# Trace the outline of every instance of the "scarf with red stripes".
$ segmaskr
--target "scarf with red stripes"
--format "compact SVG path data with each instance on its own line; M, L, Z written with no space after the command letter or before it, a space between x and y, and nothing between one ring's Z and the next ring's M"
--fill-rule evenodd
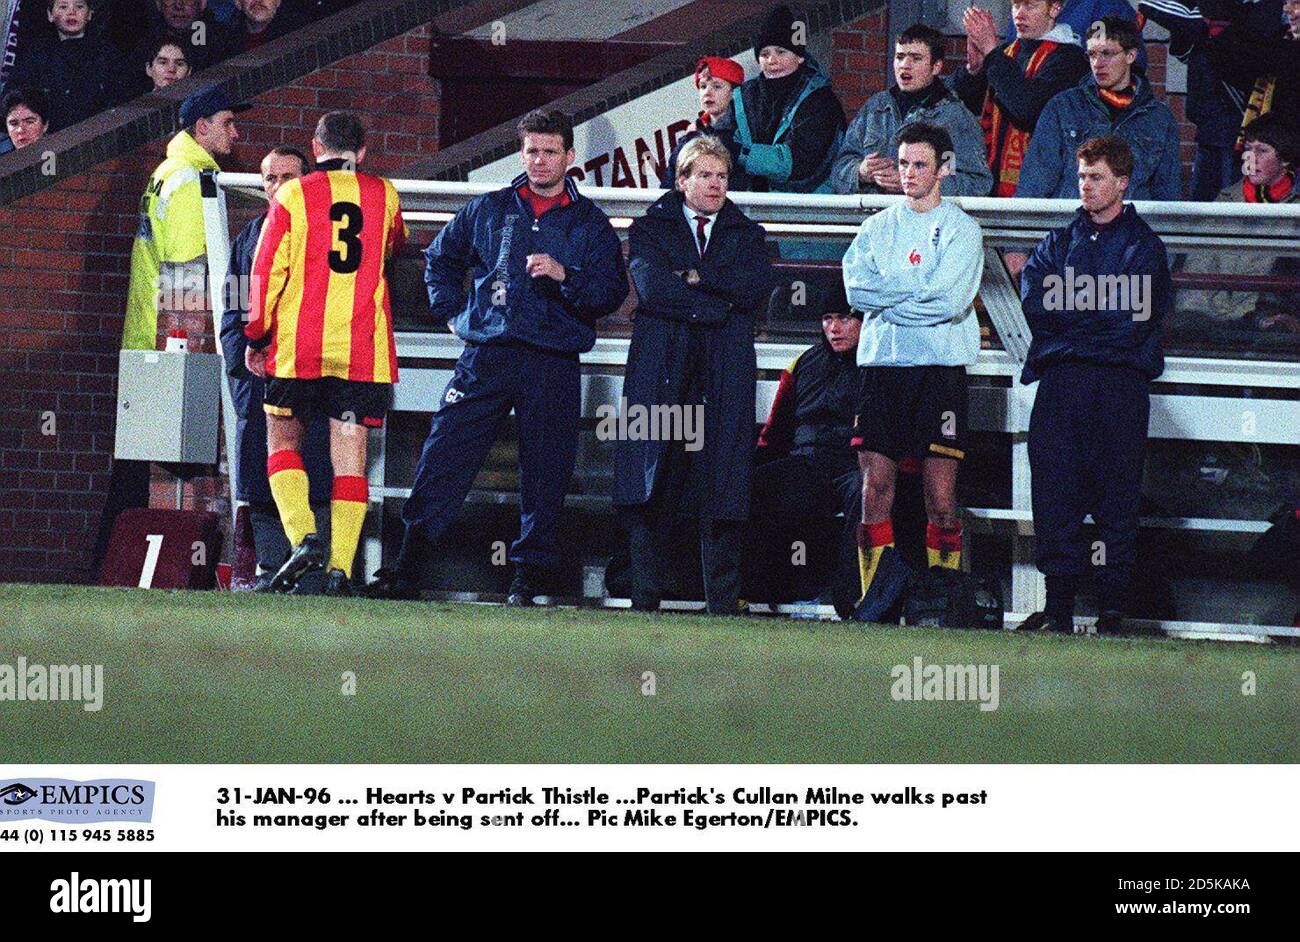
M986 151L995 180L994 196L1014 196L1031 135L1030 131L1020 129L1012 123L1000 104L996 100L991 86L986 93L980 122L984 131ZM1031 56L1025 70L1025 80L1034 80L1047 59L1058 47L1058 42L1044 39ZM1004 47L1003 54L1014 60L1022 40L1017 39Z

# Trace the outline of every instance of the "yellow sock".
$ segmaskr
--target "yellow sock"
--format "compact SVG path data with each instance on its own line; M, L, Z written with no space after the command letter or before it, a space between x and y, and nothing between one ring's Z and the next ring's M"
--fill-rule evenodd
M944 529L928 522L926 539L927 551L927 565L931 567L939 567L957 570L961 568L961 554L962 528L961 523L951 529Z
M300 455L296 451L282 450L269 455L267 464L269 483L287 537L292 547L297 547L305 537L316 532L315 519L309 504L308 478Z
M873 524L859 523L857 531L858 557L862 594L860 601L865 597L871 585L880 559L885 548L894 546L894 537L891 520Z
M350 577L367 507L368 495L368 481L362 476L335 476L331 507L331 548L329 568L341 570Z

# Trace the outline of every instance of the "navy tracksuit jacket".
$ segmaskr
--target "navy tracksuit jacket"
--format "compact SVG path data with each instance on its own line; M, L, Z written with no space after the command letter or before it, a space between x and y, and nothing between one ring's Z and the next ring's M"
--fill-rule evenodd
M565 202L536 218L521 190L527 179L523 174L508 187L475 198L455 215L426 250L426 280L433 315L438 322L453 321L453 330L467 344L435 414L402 515L407 527L432 544L457 514L506 416L515 409L519 437L521 528L509 558L517 564L556 570L559 566L559 519L578 448L581 392L578 355L594 346L596 320L619 309L629 290L620 242L604 213L566 180ZM563 283L526 273L526 256L546 252L567 270ZM468 299L463 288L466 272L473 272Z
M1028 442L1039 569L1048 576L1080 576L1096 565L1101 608L1121 609L1135 559L1142 466L1149 416L1148 383L1164 371L1159 324L1172 305L1169 270L1164 244L1128 204L1117 219L1098 227L1081 208L1071 225L1051 233L1037 246L1022 272L1022 306L1033 335L1021 382L1041 380L1030 422ZM1083 537L1083 519L1092 514L1100 548Z

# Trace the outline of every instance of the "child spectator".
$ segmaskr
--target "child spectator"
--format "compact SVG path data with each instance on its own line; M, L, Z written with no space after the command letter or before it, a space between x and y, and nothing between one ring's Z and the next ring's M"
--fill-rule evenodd
M15 89L6 94L0 107L0 113L4 114L7 137L0 141L0 154L23 148L35 142L46 133L49 123L49 106L45 96L38 91L26 91Z
M1033 198L1078 198L1077 150L1084 141L1115 135L1129 144L1137 161L1129 176L1126 197L1133 200L1176 200L1181 198L1180 139L1176 119L1167 105L1156 99L1146 78L1133 68L1141 38L1132 22L1118 17L1106 17L1091 28L1086 49L1092 73L1089 79L1053 97L1042 112L1028 148L1016 195Z
M762 68L762 74L746 82L734 100L736 126L735 138L739 145L739 167L755 179L755 189L800 193L833 192L829 174L846 126L842 107L831 88L829 77L807 50L802 28L797 28L791 9L783 4L770 12L754 42L754 54Z
M732 192L749 190L751 183L748 176L738 167L739 147L735 140L736 124L732 102L735 89L744 84L744 71L739 64L729 59L718 57L703 57L696 65L695 80L701 109L692 129L678 140L660 176L660 187L671 190L675 187L677 157L685 145L703 133L717 136L732 156L732 170L727 187Z
M966 9L963 22L967 30L967 65L954 76L952 88L972 112L979 117L984 131L986 157L993 174L993 196L1015 196L1025 156L1041 111L1054 95L1077 84L1087 74L1088 60L1072 28L1056 22L1062 6L1059 0L1012 0L1012 16L1019 38L1000 44L991 12L973 7Z
M144 72L152 84L152 91L160 90L188 77L190 73L190 66L181 47L171 40L164 40L159 43L145 66Z
M1295 180L1300 164L1300 127L1275 111L1254 120L1246 129L1243 159L1244 179L1222 190L1216 202L1233 203L1300 203ZM1180 290L1178 297L1179 322L1188 325L1200 324L1261 330L1278 330L1300 333L1300 319L1296 314L1299 299L1295 290L1267 292L1224 288L1219 290ZM1206 276L1222 275L1300 278L1300 259L1263 251L1204 251L1189 254L1182 269L1191 274Z
M831 172L836 193L902 193L895 157L894 137L901 127L916 120L945 127L954 141L955 172L941 180L941 192L946 195L988 196L993 181L984 152L983 133L977 121L940 79L946 40L941 32L922 23L906 28L896 39L893 66L897 86L873 95L851 122Z
M135 47L134 61L143 62L164 38L177 43L184 52L192 72L198 72L238 51L239 39L236 30L221 24L207 9L207 0L154 0L156 9L152 15L144 37Z
M1240 179L1240 162L1236 145L1243 118L1243 110L1254 80L1243 78L1240 73L1223 73L1214 65L1211 47L1236 16L1250 8L1254 12L1270 7L1274 10L1273 23L1280 18L1281 0L1267 0L1247 5L1235 0L1142 0L1138 11L1170 32L1169 54L1186 65L1186 116L1196 127L1196 149L1188 198L1197 201L1215 200L1221 190Z
M47 18L56 31L35 41L16 63L9 83L14 87L42 89L50 101L49 123L51 130L58 130L75 124L98 113L121 99L117 58L102 37L86 33L94 13L87 0L47 0Z

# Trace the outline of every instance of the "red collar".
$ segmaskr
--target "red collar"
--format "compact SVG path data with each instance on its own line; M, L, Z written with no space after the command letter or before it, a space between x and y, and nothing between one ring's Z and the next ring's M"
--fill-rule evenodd
M1294 176L1287 174L1278 179L1274 184L1265 190L1252 183L1248 178L1243 179L1242 185L1244 198L1247 203L1281 203L1291 194L1294 184Z
M555 208L567 206L572 202L567 191L567 187L554 197L542 197L533 193L526 182L519 189L519 195L530 204L535 218L539 218L546 212Z

